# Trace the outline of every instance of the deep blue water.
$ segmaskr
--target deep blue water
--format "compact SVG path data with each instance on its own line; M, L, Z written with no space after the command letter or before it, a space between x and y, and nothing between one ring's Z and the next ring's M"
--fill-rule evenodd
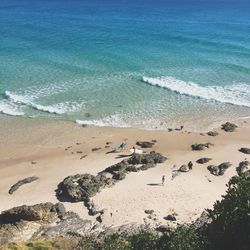
M82 120L90 124L163 128L182 123L195 127L225 119L236 118L250 115L250 1L244 1L163 1L144 1L140 0L116 1L106 0L84 1L35 1L0 0L0 112L11 115L15 115L75 120Z

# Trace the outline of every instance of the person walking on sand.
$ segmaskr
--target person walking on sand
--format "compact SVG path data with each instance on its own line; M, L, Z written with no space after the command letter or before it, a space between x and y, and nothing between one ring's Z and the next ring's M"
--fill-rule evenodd
M162 178L162 186L164 186L165 180L165 175L163 175Z

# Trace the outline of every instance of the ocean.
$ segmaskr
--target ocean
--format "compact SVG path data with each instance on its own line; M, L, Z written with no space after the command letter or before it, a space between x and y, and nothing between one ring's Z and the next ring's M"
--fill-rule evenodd
M0 108L1 118L5 115L39 118L68 120L84 124L91 124L99 126L137 127L151 129L164 129L181 125L195 129L229 119L236 119L250 116L250 2L241 0L237 1L198 1L129 0L125 1L103 0L68 1L64 0L0 0Z

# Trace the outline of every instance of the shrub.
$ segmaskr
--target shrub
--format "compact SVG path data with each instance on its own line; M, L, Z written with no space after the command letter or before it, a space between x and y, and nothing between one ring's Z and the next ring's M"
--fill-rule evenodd
M250 243L250 179L247 175L243 173L239 173L239 175L232 177L228 184L228 189L226 193L221 201L217 201L214 205L213 210L208 210L210 218L213 220L211 224L208 228L207 233L210 243L210 249L239 249L243 250L245 249L249 249Z

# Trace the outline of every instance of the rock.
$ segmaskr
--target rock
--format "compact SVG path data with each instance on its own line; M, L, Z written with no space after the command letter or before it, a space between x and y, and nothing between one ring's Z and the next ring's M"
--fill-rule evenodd
M140 167L139 170L145 171L156 166L154 165L156 164L150 163L146 164L145 164Z
M204 229L205 226L212 222L212 221L211 217L210 219L208 213L206 210L202 212L201 216L197 219L196 220L192 225L191 223L191 228L195 230Z
M219 176L224 174L227 168L228 169L232 164L228 162L225 162L217 166L213 165L208 166L207 168L210 172L212 174L216 176Z
M207 135L212 136L218 136L220 134L216 131L209 131L208 133L207 131Z
M105 177L105 175L101 174L95 176L88 174L76 174L78 175L70 176L66 177L58 186L58 188L56 192L59 199L66 199L73 202L84 201L89 198L92 197L103 188L112 184L112 182L110 178Z
M156 228L156 231L163 233L170 233L172 231L170 227L166 225L160 225L160 226Z
M148 214L152 215L154 212L154 210L147 210L143 211L147 214Z
M126 167L126 171L131 172L138 172L139 170L136 166L132 165L128 165L130 166Z
M85 124L80 125L84 128L85 128L89 125Z
M229 122L225 122L227 123L221 125L221 129L222 129L227 132L234 132L235 130L238 126L232 123Z
M128 163L133 165L144 164L153 163L151 164L156 164L165 162L167 158L163 156L159 153L153 151L148 154L143 155L139 154L135 154L130 158L127 161Z
M189 170L190 170L188 166L184 164L185 165L182 165L179 169L180 172L189 172Z
M250 148L243 148L245 147L241 148L240 147L239 151L245 154L250 154Z
M176 221L177 220L175 216L172 214L169 215L163 218L166 220L172 221Z
M196 162L200 164L204 164L210 161L211 160L213 159L210 158L201 158L196 161Z
M250 162L248 161L243 161L239 163L239 165L236 170L238 173L241 172L245 172L248 168L249 165L250 167Z
M135 143L137 144L136 145L140 146L142 148L152 148L153 147L155 143L152 141L151 142L145 141L139 141Z
M119 173L115 173L113 176L113 179L117 180L121 180L125 179L126 175L124 172L117 172Z
M31 176L33 177L30 177L23 179L19 181L10 188L9 193L9 194L13 194L18 188L25 184L27 184L35 181L39 179L39 178L35 176Z
M42 203L31 206L27 206L25 205L13 208L5 211L0 214L0 244L6 244L12 242L18 242L31 240L44 239L50 239L56 237L65 237L71 234L83 235L90 231L93 226L91 222L84 221L80 219L78 215L72 212L66 212L63 204L59 203L55 204L49 203Z
M127 170L125 169L127 169L129 165L128 162L123 160L123 161L120 162L107 168L101 172L107 172L113 174L117 173L118 171L121 172L121 171L123 172Z
M203 144L192 144L191 146L192 150L196 151L200 151L206 149L204 148L208 148L214 144L209 143L205 143Z
M101 150L101 147L94 147L96 148L92 148L92 152L98 151Z
M0 214L0 222L3 223L14 223L18 222L22 220L29 221L37 221L52 222L56 220L56 218L63 218L66 212L63 205L61 203L57 203L55 206L54 204L47 202L49 203L43 203L30 206L22 205L24 206L15 207L11 209L4 211Z

